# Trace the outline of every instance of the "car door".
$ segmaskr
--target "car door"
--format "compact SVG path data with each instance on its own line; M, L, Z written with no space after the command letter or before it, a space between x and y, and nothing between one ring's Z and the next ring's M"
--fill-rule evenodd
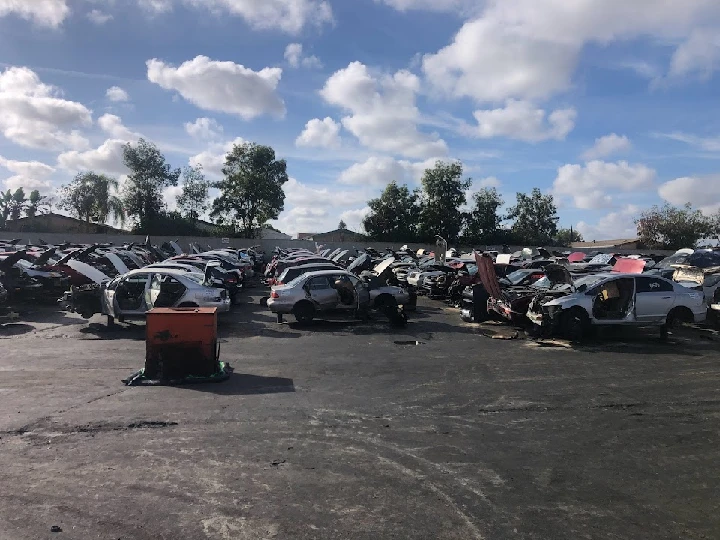
M146 293L147 310L156 307L172 307L176 305L185 294L187 288L177 279L170 275L157 273L153 275Z
M305 285L306 292L312 302L319 311L325 311L336 308L339 303L339 296L337 291L332 286L327 276L318 276L309 279Z
M147 310L146 293L150 276L150 273L137 273L121 278L113 296L112 304L113 316L130 315L144 314Z
M662 279L656 277L640 276L635 277L636 285L636 320L640 323L651 323L664 321L668 313L672 309L675 298L675 294L672 284Z
M355 289L357 300L357 309L367 309L370 304L370 294L369 290L361 280L351 275L350 279Z

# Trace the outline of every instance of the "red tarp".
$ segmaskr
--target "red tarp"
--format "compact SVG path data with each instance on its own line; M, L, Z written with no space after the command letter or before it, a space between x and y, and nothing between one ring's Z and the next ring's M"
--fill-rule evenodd
M646 264L646 260L627 258L618 258L614 266L612 271L616 273L639 274L643 272Z
M573 263L583 261L585 258L586 254L581 252L577 252L570 254L568 257L568 262Z
M492 297L498 299L502 298L502 295L500 285L496 275L493 261L491 257L485 254L481 255L476 252L474 254L478 270L478 274L488 294Z

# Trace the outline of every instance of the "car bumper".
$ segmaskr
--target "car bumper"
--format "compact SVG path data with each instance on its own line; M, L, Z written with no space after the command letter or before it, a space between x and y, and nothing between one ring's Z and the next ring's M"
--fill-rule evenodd
M293 308L294 304L290 304L279 302L271 298L267 301L267 306L272 313L289 314L291 313Z
M715 303L710 305L710 309L717 311L720 311L720 303Z

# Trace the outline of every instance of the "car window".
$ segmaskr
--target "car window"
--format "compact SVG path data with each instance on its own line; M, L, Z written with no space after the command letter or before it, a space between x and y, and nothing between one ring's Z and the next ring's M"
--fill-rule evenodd
M330 288L327 277L323 276L311 278L308 282L308 286L309 290L322 290Z
M123 280L123 284L130 285L135 284L135 285L139 284L143 284L147 282L148 277L148 273L142 273L140 274L135 274L127 277Z
M658 292L666 292L673 291L673 285L662 279L647 277L636 277L636 287L637 293Z

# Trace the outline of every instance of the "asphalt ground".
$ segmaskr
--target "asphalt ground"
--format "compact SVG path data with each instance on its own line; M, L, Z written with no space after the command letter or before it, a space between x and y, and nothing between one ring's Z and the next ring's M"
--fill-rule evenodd
M144 364L144 324L124 324L109 332L100 316L88 321L49 308L29 307L18 321L0 327L0 539L259 539L263 538L582 539L588 538L667 539L720 538L720 345L716 334L685 329L662 344L657 331L608 334L578 348L559 341L538 343L501 324L470 325L460 322L458 311L424 298L405 329L391 330L381 317L371 322L317 322L307 328L281 324L259 304L260 290L254 290L221 323L221 357L236 369L228 382L179 387L125 387L120 381Z

